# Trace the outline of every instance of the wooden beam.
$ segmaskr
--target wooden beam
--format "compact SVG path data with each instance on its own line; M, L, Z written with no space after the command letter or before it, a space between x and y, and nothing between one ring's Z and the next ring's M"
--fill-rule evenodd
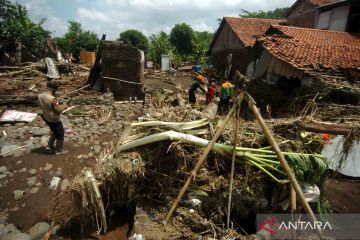
M310 132L321 133L325 133L337 135L348 135L351 131L355 131L356 130L355 134L360 136L360 131L355 129L349 124L338 124L325 122L317 121L312 119L306 118L299 119L301 120L295 122L296 126L297 125L303 129Z

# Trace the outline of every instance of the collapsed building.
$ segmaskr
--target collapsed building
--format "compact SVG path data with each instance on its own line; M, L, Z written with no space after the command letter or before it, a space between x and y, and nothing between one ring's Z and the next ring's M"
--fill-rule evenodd
M124 44L119 41L101 41L99 48L102 54L99 54L97 61L95 59L94 69L96 69L95 74L90 74L88 83L92 83L94 90L106 91L107 90L112 92L116 100L144 99L144 94L142 88L142 81L144 78L144 52L130 45Z
M257 64L253 74L254 79L263 78L270 84L291 85L294 87L318 87L318 89L328 88L359 93L360 67L360 35L340 32L310 29L276 25L272 25L263 36L257 40L256 49L257 53L254 60Z
M230 54L232 54L232 69L240 70L244 74L248 65L252 47L255 43L257 35L261 35L268 29L271 24L280 24L285 22L285 21L269 19L243 18L237 17L224 17L209 47L212 61L217 69L223 71L227 68L226 57Z
M287 19L288 24L292 26L301 27L323 29L327 29L336 31L351 32L359 32L359 19L360 3L355 0L342 0L344 1L336 0L298 0L290 7L284 15Z

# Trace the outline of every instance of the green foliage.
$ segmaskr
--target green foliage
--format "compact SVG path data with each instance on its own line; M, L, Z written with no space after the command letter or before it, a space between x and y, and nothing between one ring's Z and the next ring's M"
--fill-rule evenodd
M182 24L176 24L172 30L171 31L170 36L170 40L171 44L176 48L177 53L184 57L184 59L185 59L194 52L194 46L195 34L193 30L190 26L185 23L180 23Z
M11 46L16 42L21 43L28 51L37 56L41 55L46 45L47 39L49 36L49 32L43 29L42 24L46 21L43 19L37 23L32 22L29 17L26 8L18 4L14 4L7 0L5 0L0 3L1 12L0 13L0 40L2 47L6 48L6 47Z
M325 159L319 156L315 155L297 155L286 155L286 159L293 170L296 177L298 181L307 183L312 184L316 184L321 185L323 180L323 176L328 168L328 165Z
M149 45L147 37L144 34L137 30L133 29L130 29L120 33L120 37L118 40L122 41L127 44L130 44L146 52L148 51Z
M160 64L161 58L161 54L169 54L171 50L171 44L170 44L168 35L165 32L161 31L160 33L151 35L150 38L150 43L148 56L154 63L159 64Z
M206 31L200 32L195 31L195 36L193 44L194 46L193 57L195 62L199 62L202 65L206 64L207 59L208 61L207 54L208 50L211 42L213 38L213 33L210 33Z
M260 10L256 12L250 12L246 10L242 9L241 10L241 14L238 15L245 18L253 18L272 19L284 19L284 16L285 12L290 8L286 7L284 8L276 8L275 10L265 11Z
M69 24L67 33L65 33L63 37L56 38L56 42L57 44L61 49L62 50L67 52L71 52L75 58L79 56L81 50L89 51L94 51L97 49L99 42L99 38L98 40L97 34L91 31L87 31L83 30L80 23L75 21L68 21Z
M334 212L329 201L325 199L323 199L319 200L316 204L316 212L319 214L323 215L328 214L332 214Z

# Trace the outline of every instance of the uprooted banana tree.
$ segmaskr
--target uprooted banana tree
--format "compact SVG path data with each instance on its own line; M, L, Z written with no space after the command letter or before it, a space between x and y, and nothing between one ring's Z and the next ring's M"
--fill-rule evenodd
M113 206L110 204L129 204L135 197L142 179L145 174L145 163L138 151L130 151L135 148L160 141L183 141L198 147L206 147L209 141L201 137L209 134L208 127L210 121L205 118L196 121L176 123L175 122L153 121L132 123L126 128L118 142L116 149L110 148L99 156L96 166L92 169L86 169L73 180L67 191L57 197L49 213L49 218L53 221L65 224L73 220L79 220L85 227L94 223L99 232L107 230L107 216ZM274 152L267 147L258 149L248 148L237 146L236 151L237 162L257 168L279 183L287 182L285 174ZM287 152L283 152L299 181L310 183L318 183L327 167L326 161L320 155ZM212 149L213 152L231 160L233 146L216 142Z
M170 140L171 141L184 141L195 145L199 147L206 147L210 141L196 136L195 135L207 133L207 129L199 128L205 126L210 123L208 119L203 119L192 122L178 123L157 121L133 123L126 129L120 139L116 148L117 153L155 142ZM257 168L279 183L286 183L288 181L279 161L277 159L276 153L266 148L256 149L236 146L236 162L247 164ZM321 155L289 152L283 152L289 164L292 168L297 178L301 182L305 182L313 184L318 182L328 166L326 161ZM226 144L216 143L211 150L214 152L220 154L230 159L234 147ZM138 133L129 136L132 130Z

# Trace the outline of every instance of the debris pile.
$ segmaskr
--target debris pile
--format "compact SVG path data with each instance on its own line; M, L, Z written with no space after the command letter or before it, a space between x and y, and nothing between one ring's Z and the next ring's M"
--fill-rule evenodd
M224 119L218 116L213 120L202 118L192 121L195 112L186 107L178 107L169 112L169 104L165 104L160 107L149 106L142 117L132 123L125 129L116 146L109 148L101 154L96 166L92 170L86 169L73 181L71 187L56 200L50 212L49 218L63 224L75 219L85 224L97 227L98 231L105 231L112 209L137 205L140 208L150 210L155 215L158 223L165 219L165 216L182 185L190 175L202 150L208 143L212 135L208 125L218 126ZM236 148L236 167L233 185L233 201L231 219L233 226L239 233L232 232L233 236L255 231L255 214L260 211L271 211L275 209L285 211L288 207L288 181L274 152L269 148L269 144L256 123L249 121L241 121L238 135L240 146ZM233 125L230 123L214 147L206 162L201 168L171 220L162 231L174 237L172 229L182 229L175 237L186 237L198 235L219 238L227 236L228 232L225 227L232 151ZM297 153L292 150L305 150L301 146L306 146L307 140L301 138L299 131L293 140L292 136L285 138L286 134L293 129L280 129L281 123L268 121L274 132L281 132L283 136L276 134L286 159L294 170L298 180L303 183L322 185L324 180L322 177L327 167L326 161L319 155L312 153ZM97 183L93 185L86 176L91 174ZM97 191L101 194L101 199L95 195ZM94 190L94 186L99 186L98 190Z
M14 213L23 211L31 197L38 196L49 190L54 194L47 213L51 223L46 228L48 233L53 226L57 226L66 232L71 232L68 228L78 225L77 232L104 234L125 223L129 234L134 224L135 237L142 236L146 239L199 239L199 237L219 239L244 238L256 232L256 214L267 212L286 213L293 210L291 188L288 175L262 126L256 121L257 117L249 103L238 104L234 99L232 110L241 106L240 118L217 115L218 97L209 105L197 105L206 101L203 95L195 106L186 105L187 95L186 89L191 85L190 73L180 71L166 72L147 70L144 82L145 103L130 99L126 101L115 101L113 92L100 93L91 91L77 92L76 96L67 94L86 86L88 70L76 65L68 65L72 71L63 74L63 78L55 81L61 83L62 99L72 106L61 118L66 130L65 137L72 150L80 151L51 164L42 162L41 167L21 170L24 160L0 170L0 188L8 190L17 174L26 174L24 186L11 190L12 200L16 198L14 205L7 197L4 202L11 219ZM325 141L321 135L324 131L343 135L345 140L344 156L359 139L358 106L352 105L328 104L320 100L321 94L310 95L299 99L271 92L267 86L253 84L249 89L257 99L265 99L259 105L266 124L300 185L301 190L315 211L326 211L328 207L324 192L325 177L328 170L328 163L321 154ZM13 157L22 159L47 146L49 130L39 117L27 124L17 122L0 126L1 135L0 142L2 155L6 161ZM7 84L2 93L14 93L19 103L24 103L44 89L44 77L33 77L30 82L23 78L2 78ZM200 160L221 127L225 126L201 165ZM18 105L17 111L40 113L29 105ZM230 213L228 209L229 191L232 199ZM235 164L233 179L231 175L233 155ZM14 98L6 98L7 104L14 104ZM297 206L299 212L307 211L305 206ZM182 187L190 180L181 197ZM23 227L24 232L35 224ZM70 168L71 175L66 172L65 167ZM171 212L178 195L180 198ZM226 226L229 217L230 229ZM288 107L282 104L288 100ZM116 221L123 217L121 224ZM295 111L285 110L290 107Z

